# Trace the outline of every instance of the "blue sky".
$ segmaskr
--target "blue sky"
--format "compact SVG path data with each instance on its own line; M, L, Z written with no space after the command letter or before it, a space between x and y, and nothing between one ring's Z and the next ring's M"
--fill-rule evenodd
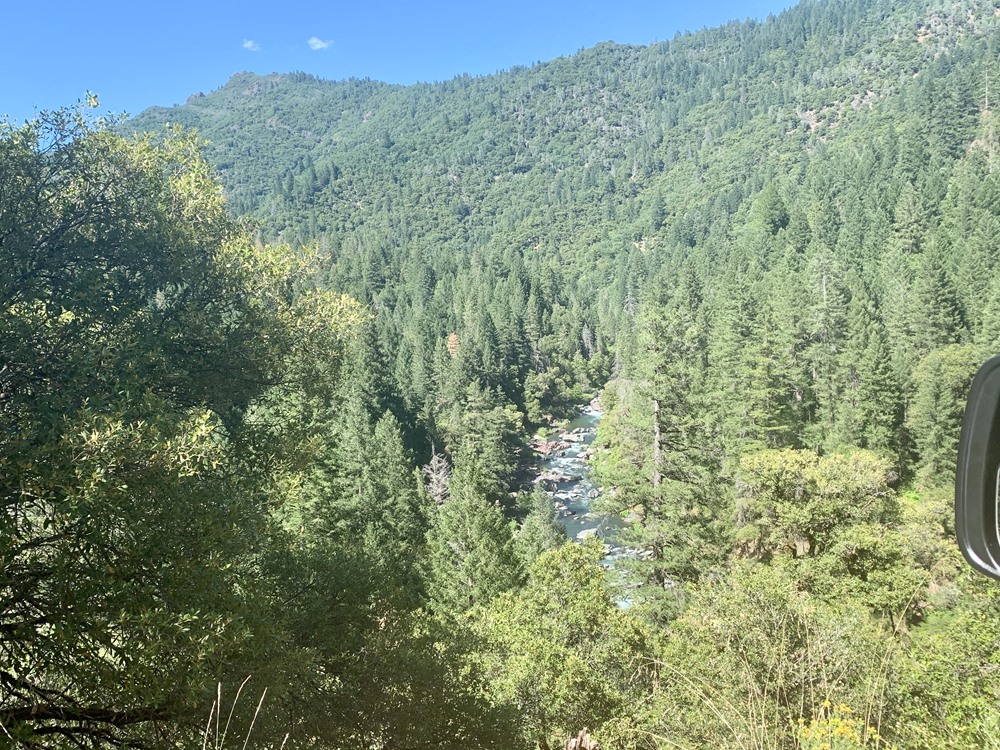
M148 106L181 104L190 94L218 89L233 73L244 70L265 73L301 70L326 78L366 77L396 83L443 80L465 73L480 75L569 54L602 41L646 44L671 38L676 32L714 26L735 18L763 18L792 4L790 0L715 0L680 2L676 0L607 0L478 2L355 0L351 3L296 0L225 2L185 0L85 2L54 0L37 3L8 2L0 29L0 43L6 64L0 72L0 114L21 122L37 110L57 108L83 98L87 90L98 94L104 111L135 114Z

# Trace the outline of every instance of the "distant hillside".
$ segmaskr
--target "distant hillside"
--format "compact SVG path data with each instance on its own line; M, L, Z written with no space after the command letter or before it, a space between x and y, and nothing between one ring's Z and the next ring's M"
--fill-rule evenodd
M370 304L379 317L379 335L411 413L434 414L447 403L433 359L452 333L477 352L458 383L479 379L525 411L536 396L539 410L558 409L562 387L531 380L542 375L586 389L638 366L637 317L643 306L669 295L683 268L697 277L710 330L707 386L720 426L728 420L719 398L745 403L753 383L734 381L756 337L778 325L784 373L761 409L782 411L792 422L767 431L769 445L817 446L861 438L840 432L836 410L821 403L844 391L850 368L842 362L826 385L815 342L826 338L809 307L833 285L845 305L865 288L886 328L895 390L904 405L916 393L912 375L921 357L943 342L987 341L984 273L995 264L994 228L975 229L970 214L992 216L991 199L971 183L991 174L995 144L989 109L990 86L1000 98L1000 3L926 0L809 0L763 22L734 22L647 47L602 44L575 55L487 76L403 87L365 81L328 82L302 73L264 76L239 73L220 89L170 109L148 109L127 126L154 130L167 121L193 126L209 141L208 158L219 168L234 210L256 217L265 240L319 244L328 259L327 283ZM918 342L920 275L935 273L922 253L930 247L946 283L951 337ZM899 408L892 406L888 440L904 473L916 458ZM727 354L721 342L735 330L743 333ZM741 310L725 309L746 294Z
M450 236L460 227L477 227L475 243L487 239L498 217L517 228L538 224L576 232L562 225L572 218L602 225L608 211L640 235L662 234L662 226L684 233L691 209L716 200L719 190L737 190L730 203L754 191L769 173L793 174L814 149L871 126L870 118L898 122L911 114L933 129L951 128L959 141L971 135L982 100L986 70L968 64L988 53L990 33L998 27L994 3L893 2L854 0L847 2L805 2L765 22L732 23L645 48L603 44L570 57L481 78L459 77L447 82L403 87L358 80L330 82L301 73L264 76L238 73L219 90L190 98L182 107L148 109L129 123L135 129L155 129L168 120L197 128L212 145L208 155L221 171L235 211L258 215L270 233L299 239L386 223L384 197L391 196L395 214L438 212L435 222Z

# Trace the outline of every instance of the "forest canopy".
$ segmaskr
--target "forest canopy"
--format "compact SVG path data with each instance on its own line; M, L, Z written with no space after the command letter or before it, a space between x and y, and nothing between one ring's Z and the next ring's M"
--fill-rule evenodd
M0 473L3 512L0 516L0 722L8 739L27 742L169 741L171 724L186 725L216 680L240 682L250 672L290 673L302 668L301 656L276 657L287 626L279 608L280 557L291 549L277 520L288 495L275 487L307 454L299 410L308 402L323 403L329 386L315 373L336 371L348 333L364 318L361 309L348 298L314 289L308 263L286 249L255 247L243 225L226 212L220 187L202 158L196 138L176 130L165 139L123 138L81 107L45 114L25 126L5 128L0 139L0 276L3 280Z
M574 56L483 77L404 87L293 75L238 74L216 92L118 123L72 107L0 133L0 744L54 747L234 745L352 748L502 746L551 750L579 737L607 748L992 748L997 724L998 588L964 566L952 539L951 486L964 397L976 367L1000 345L998 134L988 92L996 78L1000 17L993 2L806 1L767 21L728 24L644 48L603 44ZM617 541L634 551L609 573L601 543L567 544L550 498L530 482L528 436L576 413L598 392L602 416L589 461L602 488L599 510L621 521ZM231 734L210 722L233 709Z

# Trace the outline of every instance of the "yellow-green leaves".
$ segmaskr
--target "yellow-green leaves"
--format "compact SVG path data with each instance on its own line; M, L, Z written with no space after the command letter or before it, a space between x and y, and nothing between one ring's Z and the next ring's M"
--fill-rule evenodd
M315 255L257 246L243 225L227 214L221 188L200 154L201 144L193 134L174 129L162 138L124 138L76 111L48 114L23 127L0 129L0 682L0 725L21 737L70 736L112 741L174 741L208 689L229 669L270 674L263 681L293 683L311 657L291 647L274 573L266 573L268 560L290 553L271 513L287 488L279 458L301 451L308 434L284 429L282 420L252 417L282 413L291 419L302 401L334 390L344 340L364 315L350 298L314 290Z
M819 456L810 451L777 450L752 453L741 458L737 486L741 498L737 511L742 553L752 556L769 556L773 554L790 554L795 557L815 555L828 545L833 534L839 527L864 521L877 522L886 519L895 507L894 494L888 484L892 476L888 462L867 451Z
M645 671L648 643L636 620L614 606L602 567L596 565L601 553L598 545L585 546L568 543L542 554L533 565L525 589L503 594L473 612L472 629L478 639L476 653L470 657L483 679L483 690L491 702L517 711L522 718L522 731L526 740L555 746L584 728L599 729L603 722L622 716L647 685L650 675Z

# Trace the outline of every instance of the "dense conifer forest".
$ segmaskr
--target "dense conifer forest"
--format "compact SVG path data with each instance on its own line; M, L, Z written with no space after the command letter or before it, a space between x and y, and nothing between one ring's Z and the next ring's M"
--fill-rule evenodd
M559 749L578 736L607 750L693 748L812 750L1000 748L1000 586L966 567L954 542L952 499L958 433L969 384L979 364L1000 348L1000 138L992 109L1000 99L1000 4L994 0L806 0L776 17L707 29L644 48L608 43L532 67L412 86L239 72L218 90L123 121L98 117L82 104L0 132L0 747L246 747ZM590 462L603 489L601 511L627 521L621 540L640 552L605 571L600 542L567 543L551 503L531 486L529 436L585 406L598 393L603 413Z

